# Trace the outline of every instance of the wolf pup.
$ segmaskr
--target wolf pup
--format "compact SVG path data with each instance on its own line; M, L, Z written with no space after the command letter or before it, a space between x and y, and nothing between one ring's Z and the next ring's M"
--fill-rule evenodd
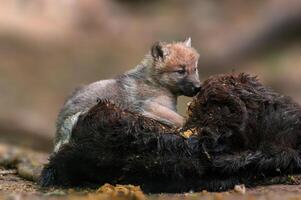
M177 97L183 95L192 97L199 91L201 84L199 78L197 66L198 64L199 55L195 49L191 47L191 40L190 38L183 42L168 43L160 42L155 43L148 54L146 54L142 62L133 69L114 79L104 80L98 81L83 87L75 91L65 103L58 117L57 124L57 128L55 142L55 151L58 151L61 145L69 142L73 126L77 122L78 116L88 110L97 103L97 99L107 99L128 110L140 113L145 116L155 119L165 124L181 127L186 120L176 112Z

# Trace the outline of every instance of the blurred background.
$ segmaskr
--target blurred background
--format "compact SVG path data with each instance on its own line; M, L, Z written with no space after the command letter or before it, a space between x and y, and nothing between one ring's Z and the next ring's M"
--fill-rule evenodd
M66 98L75 87L101 79L111 78L137 65L155 41L173 41L184 40L188 37L192 37L192 45L200 52L199 71L202 80L211 75L217 73L246 72L256 75L266 84L272 87L277 91L291 96L301 104L301 0L255 0L251 1L237 0L64 0L57 1L49 0L1 0L0 11L0 142L25 146L44 151L51 151L55 128L55 121L60 108ZM190 99L182 98L179 102L180 113L185 114L186 102Z

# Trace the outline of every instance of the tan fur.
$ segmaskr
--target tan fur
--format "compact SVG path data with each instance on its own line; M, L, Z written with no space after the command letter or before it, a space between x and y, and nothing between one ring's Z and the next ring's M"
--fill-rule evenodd
M196 50L190 47L186 47L183 43L174 43L166 45L169 54L166 57L165 64L166 62L166 70L171 70L175 69L179 67L179 65L183 64L187 65L188 70L189 69L191 69L196 66L195 65L198 59L199 59L199 55L196 51Z

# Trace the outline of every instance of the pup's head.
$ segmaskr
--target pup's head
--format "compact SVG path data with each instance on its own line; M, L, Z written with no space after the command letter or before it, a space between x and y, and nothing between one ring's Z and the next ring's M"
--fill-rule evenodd
M200 90L201 84L199 78L197 66L198 64L199 55L195 49L191 47L191 40L190 38L183 42L169 43L158 42L153 45L151 50L151 54L153 58L153 77L158 83L164 87L168 88L172 93L178 96L182 95L189 96L193 96Z

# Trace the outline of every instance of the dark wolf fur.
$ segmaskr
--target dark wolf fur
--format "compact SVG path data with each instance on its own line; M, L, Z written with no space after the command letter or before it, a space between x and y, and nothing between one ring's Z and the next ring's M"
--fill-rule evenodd
M244 184L251 186L262 182L264 178L290 174L299 172L301 167L300 150L301 118L301 108L289 98L276 93L260 84L256 78L243 74L238 75L224 75L214 76L205 81L202 88L189 107L190 115L184 130L192 129L195 134L187 139L181 137L179 132L161 123L138 114L121 109L106 101L102 101L88 112L80 116L78 122L73 130L70 142L62 146L60 150L52 155L49 163L43 170L40 182L42 186L98 186L105 183L139 184L145 192L186 192L190 190L199 190L220 191L232 188L236 184Z
M207 174L214 174L210 178L217 179L220 177L238 177L239 182L249 185L255 184L254 180L266 177L278 175L284 175L300 172L301 162L300 156L301 116L301 107L288 97L279 94L268 88L263 86L256 78L245 74L237 75L222 75L214 76L205 81L203 87L189 107L189 111L190 115L186 125L186 129L193 128L200 138L200 145L201 151L207 155L211 165Z
M197 150L197 143L192 145L181 136L174 134L176 131L154 120L135 113L121 110L108 101L101 101L98 105L92 108L87 114L80 116L77 124L73 130L71 139L69 144L65 144L59 152L51 156L50 162L44 169L41 179L41 185L46 186L56 185L63 186L85 186L87 183L97 185L104 183L108 183L139 184L145 189L151 192L160 192L163 187L165 191L186 191L189 187L189 180L184 177L202 173L202 167L198 159L191 159L191 154L198 155ZM186 189L181 188L187 185Z

